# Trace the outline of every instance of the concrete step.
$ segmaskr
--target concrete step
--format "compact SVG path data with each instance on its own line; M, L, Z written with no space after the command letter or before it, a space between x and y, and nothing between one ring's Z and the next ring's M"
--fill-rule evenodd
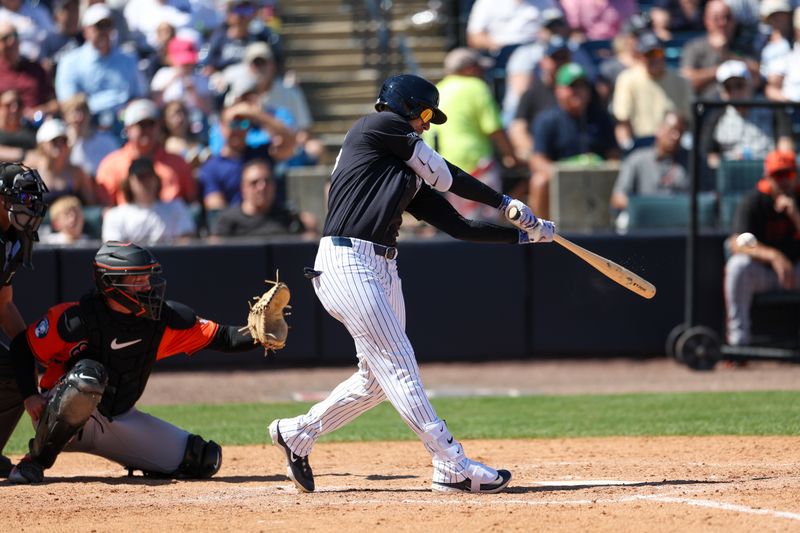
M294 39L286 44L284 48L288 55L333 54L342 53L343 51L362 50L361 40L351 35L344 38L320 38L296 40ZM406 46L415 51L432 52L444 52L446 44L443 36L412 36L406 38Z

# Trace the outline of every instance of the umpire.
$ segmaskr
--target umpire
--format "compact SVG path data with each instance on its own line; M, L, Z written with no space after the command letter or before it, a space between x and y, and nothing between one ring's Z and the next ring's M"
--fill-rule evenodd
M0 162L0 197L2 204L0 211L0 246L4 250L0 275L0 328L11 340L25 329L25 323L13 300L12 280L18 268L22 265L32 268L31 258L33 245L38 239L37 231L47 208L42 196L48 190L37 171L20 164ZM8 478L12 465L10 460L1 453L14 430L24 410L22 401L13 376L8 347L0 342L0 478Z

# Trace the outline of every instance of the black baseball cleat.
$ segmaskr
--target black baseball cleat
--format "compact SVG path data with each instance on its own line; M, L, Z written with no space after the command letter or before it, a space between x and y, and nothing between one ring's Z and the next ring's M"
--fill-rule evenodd
M510 481L512 476L508 470L497 470L498 475L496 479L489 483L483 483L473 489L471 478L466 478L460 482L452 483L448 483L432 482L432 491L447 492L482 493L487 494L499 493L504 490Z
M14 465L9 458L3 455L0 455L0 479L4 479L8 477Z
M43 467L26 455L11 471L8 477L9 481L14 484L29 484L40 483L44 481Z
M274 420L269 426L269 432L273 444L282 447L285 453L287 462L287 475L294 483L298 489L303 492L313 492L315 488L313 473L309 463L307 456L299 456L295 455L286 443L280 433L278 426L280 420Z

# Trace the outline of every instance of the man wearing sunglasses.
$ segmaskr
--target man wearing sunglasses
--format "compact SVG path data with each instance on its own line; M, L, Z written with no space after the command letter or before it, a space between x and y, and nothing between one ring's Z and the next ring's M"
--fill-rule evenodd
M405 74L385 80L375 106L377 112L358 119L347 133L331 177L327 217L313 270L308 270L318 297L328 313L343 323L354 339L359 365L356 372L304 415L275 420L269 426L271 440L285 451L289 476L301 492L312 492L316 488L308 457L318 438L342 426L387 398L433 457L432 491L494 493L503 491L512 477L508 470L498 470L471 459L429 402L421 381L414 350L405 331L405 309L397 262L397 235L405 211L456 238L468 241L515 244L553 241L555 224L535 217L527 206L494 190L445 160L419 136L433 124L443 124L448 118L439 108L439 93L435 86L421 77ZM448 192L496 208L498 215L510 218L510 207L520 210L520 218L511 221L517 228L464 219L440 193ZM430 275L448 279L451 274L430 263Z
M730 345L748 345L750 341L750 306L756 293L777 289L798 289L800 278L800 197L798 191L796 154L792 151L775 151L769 153L765 159L764 176L739 204L733 224L733 233L729 241L732 254L725 265L724 290L727 320L727 340ZM744 233L751 233L756 239L737 239Z
M47 188L36 170L14 163L0 163L0 198L2 205L0 212L0 245L5 251L0 272L0 327L10 340L25 329L25 323L13 300L12 280L19 266L32 267L31 258L33 243L39 240L37 231L47 207L42 199ZM8 347L0 342L0 454L14 430L24 410L21 397L14 377L13 368ZM12 465L7 457L0 455L0 478L8 477Z

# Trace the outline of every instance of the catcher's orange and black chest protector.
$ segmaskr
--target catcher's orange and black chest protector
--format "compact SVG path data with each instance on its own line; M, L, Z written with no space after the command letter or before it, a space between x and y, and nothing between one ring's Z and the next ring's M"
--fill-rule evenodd
M88 344L86 349L79 354L78 359L93 359L103 364L108 375L108 383L98 408L103 415L110 418L125 412L134 406L143 393L156 359L159 345L172 315L169 306L165 305L159 321L137 318L111 311L98 293L92 293L82 296L78 309Z

